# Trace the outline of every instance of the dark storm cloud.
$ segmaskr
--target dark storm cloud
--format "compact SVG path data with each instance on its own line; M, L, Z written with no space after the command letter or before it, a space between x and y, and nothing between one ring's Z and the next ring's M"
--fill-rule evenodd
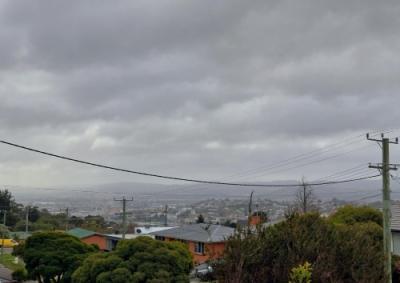
M400 5L395 1L259 1L81 1L74 3L63 1L15 1L3 1L0 6L0 135L5 138L58 152L127 167L173 174L214 177L276 161L280 158L297 154L368 130L397 127L400 83L400 31ZM101 182L110 179L96 170L87 171L88 176L68 164L8 153L2 153L3 160L13 164L4 178L10 182L16 181L11 169L21 164L37 173L56 168L42 183L66 183L74 173L76 182L92 182L93 178ZM39 181L28 170L20 182ZM274 176L291 178L308 172L298 171ZM363 162L362 154L345 162ZM332 161L324 170L333 170L339 162ZM44 166L34 167L38 159Z

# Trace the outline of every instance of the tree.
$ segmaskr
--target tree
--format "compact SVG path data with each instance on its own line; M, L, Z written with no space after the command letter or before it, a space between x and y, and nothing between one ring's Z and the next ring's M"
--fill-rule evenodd
M132 240L125 240L120 242L115 251L105 254L95 254L87 258L84 262L74 273L72 277L74 283L103 283L101 282L116 283L140 282L147 283L169 283L176 282L178 283L189 282L188 275L193 265L191 255L187 248L184 244L177 242L168 242L157 241L149 237L139 237Z
M15 202L14 198L11 193L6 189L4 190L0 190L0 210L2 210L3 211L2 216L4 215L4 211L6 211L6 225L10 227L14 226L23 216L23 207L22 205ZM1 221L2 223L2 218Z
M259 235L252 233L247 229L240 229L229 240L225 248L223 260L214 262L214 269L219 282L233 283L252 282L262 282L265 277L265 269L259 265L263 263L261 249L263 243L257 239L259 239Z
M34 206L36 207L30 207L29 212L29 220L34 223L40 218L41 214L41 212L38 207Z
M204 223L205 221L204 216L201 214L199 214L197 219L196 222L197 223Z
M12 272L12 279L16 281L17 282L24 282L24 281L29 279L28 276L27 271L23 268L19 268Z
M23 250L20 252L25 263L28 274L29 277L36 280L40 283L62 282L67 283L71 281L71 275L80 265L83 260L91 253L96 251L95 247L83 243L77 238L67 234L55 232L40 232L34 234L26 240Z
M368 217L363 218L354 224L335 223L330 219L326 219L315 212L303 214L293 213L284 221L269 227L262 229L257 233L243 231L229 239L226 246L223 258L216 266L217 275L220 282L239 282L243 283L258 282L287 282L291 280L290 275L292 270L305 262L309 262L312 266L312 282L382 282L383 276L383 264L382 227ZM363 208L354 208L354 215L363 215Z
M338 209L330 218L331 221L336 224L345 224L352 225L358 223L362 223L373 222L382 227L383 220L381 212L371 207L365 206L360 206L358 207L350 205L346 205Z
M13 201L14 203L14 199L11 193L6 189L4 190L0 190L0 209L9 211L11 207L12 203Z
M83 223L79 226L85 229L94 231L99 232L104 232L107 230L106 227L107 226L105 221L103 217L98 215L88 215L83 219Z
M1 224L0 225L0 234L2 238L7 238L11 237L9 235L9 230L5 225ZM1 240L0 243L1 245Z
M304 177L301 184L301 185L296 194L295 203L295 207L299 212L306 213L312 211L316 211L317 207L316 198L310 186L305 182Z
M340 274L345 278L351 278L355 282L383 282L384 258L382 242L383 242L383 234L382 227L373 222L368 222L366 223L358 223L351 225L338 225L337 256L336 265Z

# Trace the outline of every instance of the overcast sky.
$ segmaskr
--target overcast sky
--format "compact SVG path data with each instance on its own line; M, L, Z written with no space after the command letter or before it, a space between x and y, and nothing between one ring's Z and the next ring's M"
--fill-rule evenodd
M380 161L380 148L357 135L374 130L398 129L400 114L400 1L162 1L38 1L0 0L0 138L20 144L91 161L137 170L184 177L252 181L313 179L364 163ZM111 172L58 160L0 145L0 184L32 186L67 186L126 181L139 182L161 182L153 179ZM278 172L261 170L284 159L343 141L348 142L303 162L326 160L302 166L302 162L292 163ZM244 178L226 177L255 168L257 174ZM399 162L400 150L392 146L393 160ZM400 134L400 130L394 130L389 136Z

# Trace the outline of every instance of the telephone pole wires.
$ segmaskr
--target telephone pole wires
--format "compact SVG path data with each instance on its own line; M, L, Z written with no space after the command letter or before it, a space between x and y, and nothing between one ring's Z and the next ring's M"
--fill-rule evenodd
M133 197L130 199L126 199L125 196L121 199L115 199L114 197L114 201L122 202L122 210L123 208L122 217L122 239L125 239L126 233L126 202L133 201Z
M375 141L381 146L382 150L382 163L373 164L369 164L369 168L373 168L377 169L381 172L382 176L382 194L383 216L383 229L384 251L384 267L385 279L387 283L392 282L391 261L391 252L392 242L390 225L391 223L391 209L390 186L390 170L397 170L397 166L393 164L390 164L389 157L389 144L398 144L398 137L394 140L390 140L389 138L385 138L383 133L381 135L381 139L376 139L370 138L369 133L366 136L368 140Z

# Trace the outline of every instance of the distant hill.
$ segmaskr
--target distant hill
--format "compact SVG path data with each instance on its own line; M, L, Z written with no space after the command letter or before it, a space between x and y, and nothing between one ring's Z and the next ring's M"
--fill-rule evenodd
M121 182L95 185L82 187L47 188L17 187L9 187L15 197L23 199L30 198L34 199L39 198L45 198L49 200L63 198L98 199L102 198L107 199L124 195L129 196L133 196L137 199L152 199L156 200L173 199L193 199L197 200L211 198L247 198L253 190L255 198L265 198L273 200L292 200L296 193L297 188L261 187L239 187L202 184L169 185L149 183ZM320 200L328 200L334 198L350 201L361 200L380 200L380 195L381 181L379 180L366 180L357 182L341 184L318 186L312 187L315 194ZM397 200L400 195L400 187L398 183L392 183L393 198ZM297 183L293 181L281 181L279 182L271 182L271 184Z

